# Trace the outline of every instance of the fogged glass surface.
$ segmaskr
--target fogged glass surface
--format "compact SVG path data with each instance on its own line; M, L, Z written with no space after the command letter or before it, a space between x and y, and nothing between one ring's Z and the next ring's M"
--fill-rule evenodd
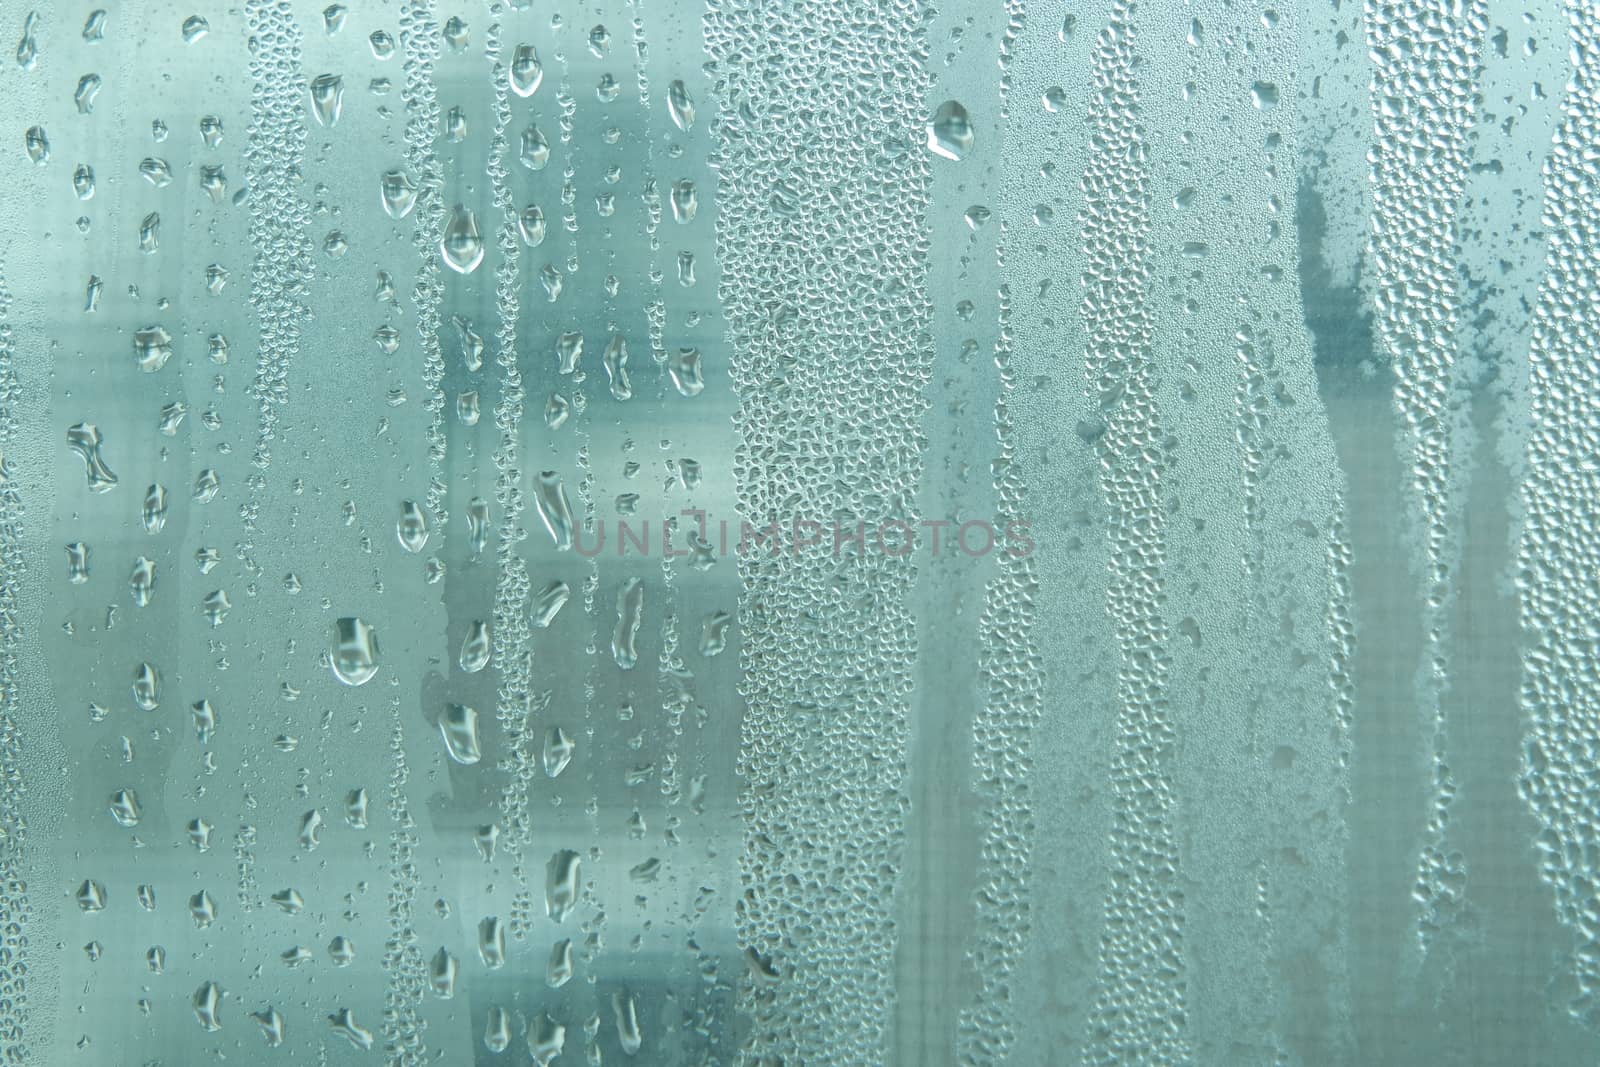
M1 6L0 164L0 1062L26 1064L1260 1064L1591 1064L1600 1048L1600 9L1588 0L1238 4L1223 0L919 2L303 3L71 5Z

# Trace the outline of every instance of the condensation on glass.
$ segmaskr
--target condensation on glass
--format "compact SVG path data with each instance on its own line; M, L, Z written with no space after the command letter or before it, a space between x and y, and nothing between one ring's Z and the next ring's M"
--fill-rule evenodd
M0 7L0 655L0 1063L101 1065L202 1063L1139 1064L1592 1063L1600 1052L1600 13L1590 0L1234 4L1225 0L762 4L753 0L441 3L34 3Z

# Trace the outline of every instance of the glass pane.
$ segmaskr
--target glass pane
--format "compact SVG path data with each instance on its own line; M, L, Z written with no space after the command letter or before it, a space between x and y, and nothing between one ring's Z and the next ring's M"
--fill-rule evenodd
M0 11L15 44L0 68L0 448L0 1063L1112 1064L1585 1063L1600 1055L1600 533L1600 10L1585 0L1240 5L1220 0L961 3L304 3L61 5Z

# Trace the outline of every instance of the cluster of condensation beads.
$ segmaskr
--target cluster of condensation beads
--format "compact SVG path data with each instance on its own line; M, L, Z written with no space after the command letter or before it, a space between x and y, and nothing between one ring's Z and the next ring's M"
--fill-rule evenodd
M1395 403L1406 427L1411 483L1418 500L1423 525L1428 669L1422 697L1424 713L1434 716L1432 804L1414 894L1422 909L1419 932L1425 942L1459 913L1464 885L1463 859L1448 846L1448 804L1455 787L1445 757L1439 706L1441 680L1448 677L1446 611L1451 589L1449 427L1448 407L1459 311L1456 218L1469 172L1469 144L1479 45L1487 29L1483 0L1442 6L1416 0L1395 4L1367 2L1363 14L1375 68L1372 85L1374 143L1369 153L1373 191L1373 263L1376 279L1377 330L1396 372Z
M1600 619L1600 473L1594 459L1600 452L1600 420L1595 407L1600 379L1600 225L1595 208L1600 178L1593 147L1600 142L1600 11L1588 0L1573 0L1567 5L1572 24L1575 65L1545 176L1545 224L1550 232L1546 273L1536 307L1532 348L1532 428L1524 493L1526 521L1518 566L1525 644L1522 701L1532 729L1526 747L1522 793L1544 828L1537 838L1542 875L1555 891L1557 915L1579 935L1574 960L1578 990L1570 1012L1591 1025L1600 1024L1600 779L1594 753L1600 742L1600 667L1595 658L1596 619Z
M253 0L245 7L251 35L252 115L245 158L250 197L249 241L254 253L250 299L260 325L257 369L252 389L260 406L260 433L253 462L259 467L268 466L277 420L277 408L287 402L289 369L299 350L311 246L307 233L310 212L301 194L297 162L304 154L306 139L299 30L288 3L277 0ZM253 525L257 501L248 503L247 523Z
M915 2L802 6L775 20L764 3L731 0L711 5L703 23L718 95L718 253L735 383L741 394L736 468L740 513L754 521L878 522L908 514L924 462L918 428L932 359L924 231L931 159L917 137L926 122L923 14ZM748 704L740 758L746 833L736 925L751 962L739 999L751 1022L743 1062L882 1063L886 1028L893 1009L894 903L904 838L904 763L916 636L906 602L915 578L914 562L875 551L866 549L757 555L741 567L742 690Z
M6 455L17 439L17 415L20 388L13 364L12 332L7 317L10 297L0 273L0 774L0 914L0 1056L25 1063L29 1055L22 1042L26 1011L26 920L30 909L27 886L19 871L25 825L20 807L22 798L19 648L21 637L18 599L25 565L21 537L23 510L20 488Z
M441 33L431 1L401 6L401 38L404 48L404 98L406 106L405 146L408 176L433 195L418 198L413 213L414 225L413 240L418 262L413 298L417 333L423 356L423 382L427 392L425 403L430 416L428 435L430 481L425 498L430 521L441 533L448 518L443 471L446 443L445 424L444 359L439 337L442 320L440 309L444 294L439 249L445 226L446 206L438 192L443 186L441 162L434 149L434 135L442 119L433 69L440 52Z
M957 1061L964 1065L1004 1062L1010 1055L1019 1025L1013 977L1026 950L1030 928L1029 883L1033 856L1032 735L1042 713L1045 668L1035 632L1038 576L1034 558L1001 553L997 575L987 584L980 622L979 673L985 684L984 703L973 719L973 772L988 824L980 841L981 877L974 898L976 924L970 952L977 981L972 999L959 1016L956 1043ZM1019 441L1012 409L1018 377L1014 361L1013 291L1027 292L1041 265L1037 253L1007 246L1006 227L995 251L1006 282L997 291L998 332L993 355L1000 387L993 411L999 453L992 465L997 525L1027 522L1028 486L1017 456ZM1006 131L1028 132L1028 117L1013 122L1013 66L1026 20L1022 0L1008 0L1006 33L1000 44L1000 119ZM1027 40L1044 44L1048 64L1060 59L1040 32Z
M1163 608L1166 534L1160 489L1164 466L1151 351L1149 170L1139 119L1131 3L1119 2L1094 48L1090 110L1090 156L1084 180L1083 238L1087 260L1081 309L1088 337L1088 380L1102 410L1105 429L1097 440L1110 548L1107 606L1121 653L1112 780L1111 874L1099 960L1100 972L1084 1060L1092 1064L1186 1062L1182 893L1173 825L1172 763L1175 738L1168 695L1171 660Z

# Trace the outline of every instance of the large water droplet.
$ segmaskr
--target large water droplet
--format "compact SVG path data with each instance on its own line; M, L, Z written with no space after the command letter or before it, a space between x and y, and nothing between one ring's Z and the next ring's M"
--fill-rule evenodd
M458 273L470 274L481 264L485 253L485 247L474 212L458 203L454 208L441 240L440 247L445 264Z
M482 754L479 736L479 716L475 709L461 704L451 703L446 705L439 719L439 728L449 756L456 762L463 765L472 765L479 762Z
M562 922L576 905L578 897L578 883L581 865L579 854L571 850L563 849L553 854L547 865L546 892L546 914L556 923Z
M380 185L381 201L384 210L392 219L403 219L413 210L417 196L417 187L403 170L390 170L382 176Z
M509 69L508 75L510 89L519 97L529 97L537 90L542 82L543 70L535 48L531 45L524 44L516 47Z
M930 150L947 159L958 161L973 148L974 133L967 110L958 101L948 100L938 106L927 127L927 143Z
M467 673L476 673L484 669L489 663L492 649L488 624L480 619L470 623L468 632L463 642L458 660L460 668Z
M314 116L320 125L330 128L336 124L342 111L343 84L341 76L333 74L322 74L311 80L310 89Z
M346 685L359 686L371 680L378 670L378 644L374 629L358 617L344 617L336 620L333 646L331 650L331 666L336 677Z
M625 670L632 669L637 663L636 637L642 620L644 589L641 579L633 576L624 582L617 595L617 619L613 634L611 646L614 660L619 667Z
M562 479L555 471L542 471L537 478L535 500L538 513L552 539L557 551L568 551L573 545L573 522L570 504Z
M667 96L670 117L678 128L686 132L693 128L695 117L695 108L684 82L680 80L674 80L669 84Z

